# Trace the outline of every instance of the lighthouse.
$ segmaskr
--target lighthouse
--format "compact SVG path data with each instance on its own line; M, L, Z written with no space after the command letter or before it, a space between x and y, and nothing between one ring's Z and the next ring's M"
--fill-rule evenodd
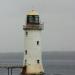
M44 71L42 61L42 52L41 43L42 45L41 40L41 32L43 29L43 24L40 23L40 17L38 13L34 10L33 10L29 12L28 12L26 16L26 23L23 27L25 40L25 43L24 56L23 64L22 73L20 74L25 75L43 75L44 73Z

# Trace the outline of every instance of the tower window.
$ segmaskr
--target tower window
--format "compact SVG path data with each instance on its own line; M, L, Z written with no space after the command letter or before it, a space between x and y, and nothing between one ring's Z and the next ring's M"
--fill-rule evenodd
M25 54L27 54L27 50L25 50Z
M39 45L39 41L37 41L37 45Z
M26 35L27 37L28 33L26 30Z
M40 60L37 60L38 65L40 62Z

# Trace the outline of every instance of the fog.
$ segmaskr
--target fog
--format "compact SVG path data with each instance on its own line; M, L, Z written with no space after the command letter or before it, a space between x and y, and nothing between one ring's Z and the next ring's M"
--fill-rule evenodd
M25 23L26 16L27 12L33 9L37 11L40 15L41 21L44 22L44 30L42 32L42 45L43 51L75 51L75 24L74 26L75 22L75 1L73 0L0 0L0 52L20 52L24 51L24 35L23 26Z

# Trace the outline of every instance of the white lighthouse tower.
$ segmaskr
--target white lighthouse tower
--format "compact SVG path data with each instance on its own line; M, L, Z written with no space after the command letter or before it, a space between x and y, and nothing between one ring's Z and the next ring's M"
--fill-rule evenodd
M44 72L42 62L42 53L41 49L42 51L41 44L41 32L43 29L43 24L40 23L40 21L39 14L35 11L34 10L30 11L27 15L26 20L26 25L23 26L23 29L25 32L24 36L25 34L25 44L24 59L23 64L22 75L43 75Z

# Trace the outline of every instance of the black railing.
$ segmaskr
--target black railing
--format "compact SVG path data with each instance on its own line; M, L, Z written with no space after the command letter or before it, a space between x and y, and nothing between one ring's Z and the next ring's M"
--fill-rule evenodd
M27 26L23 25L23 29L26 30L43 30L44 26L44 24L35 25L35 24L32 25L30 24L26 25Z

